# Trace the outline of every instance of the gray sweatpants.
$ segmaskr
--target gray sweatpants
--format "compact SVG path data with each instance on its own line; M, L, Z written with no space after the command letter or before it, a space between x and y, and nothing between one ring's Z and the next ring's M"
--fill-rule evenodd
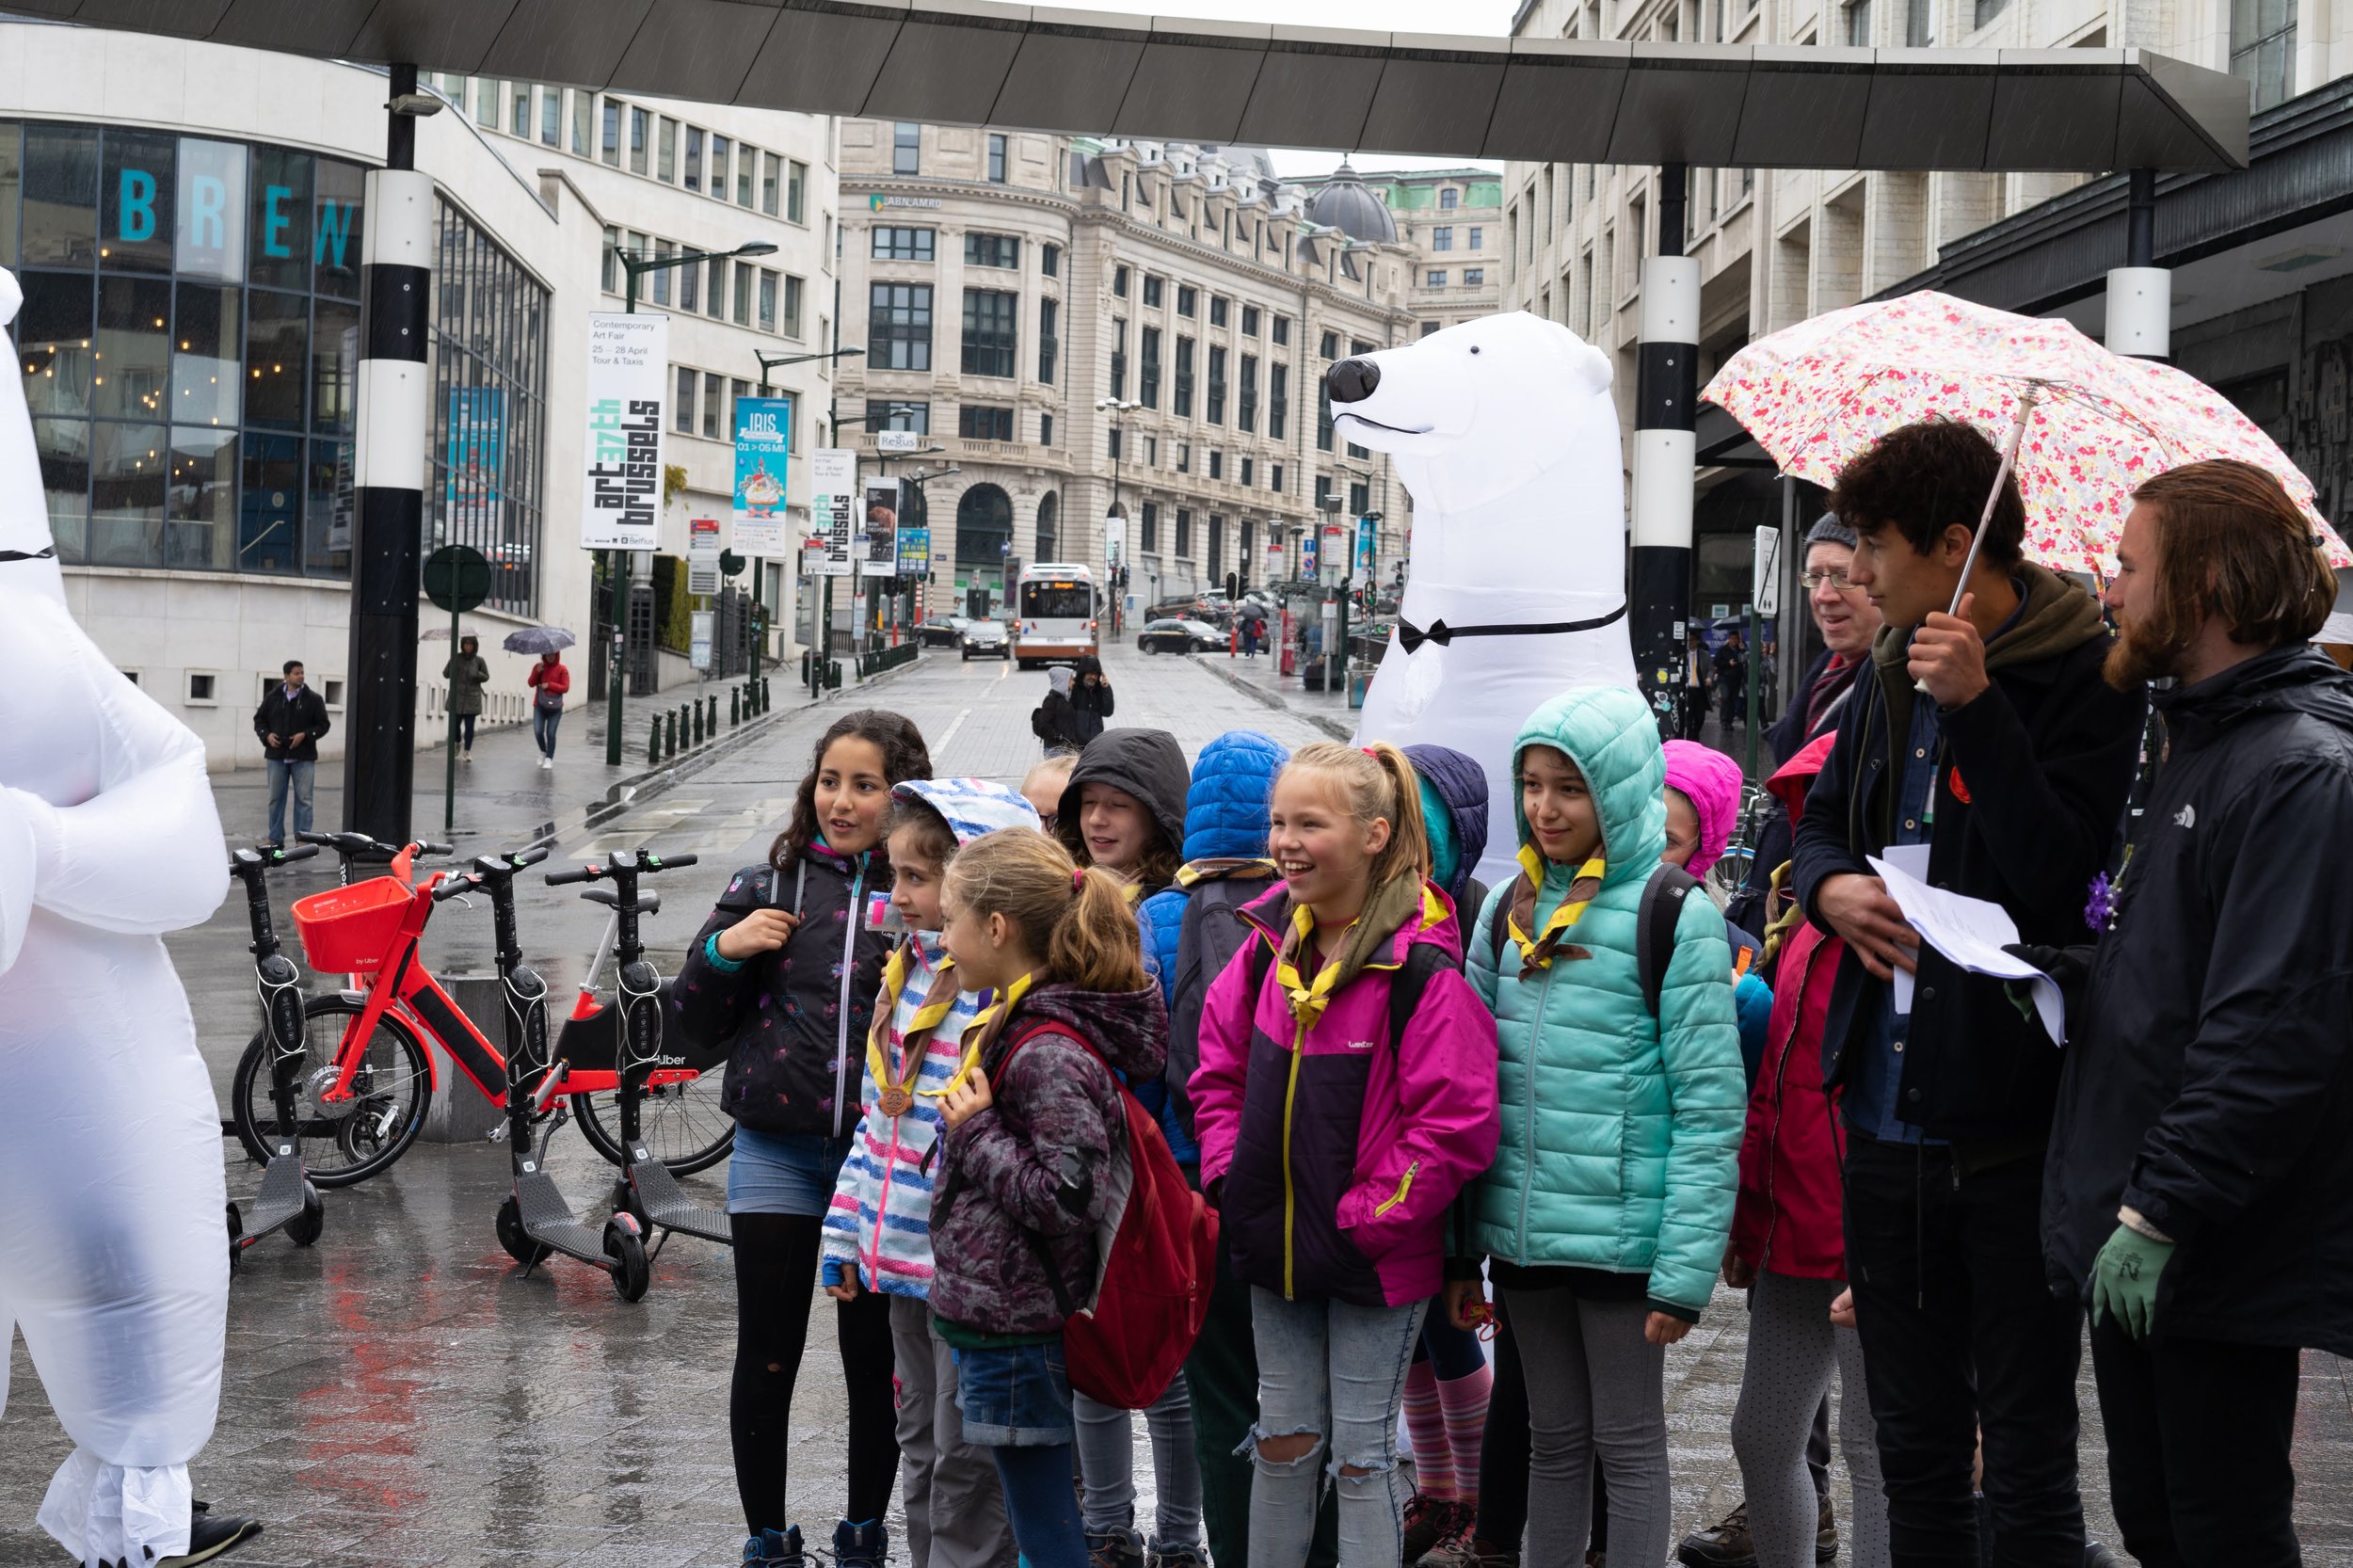
M955 1394L953 1350L936 1334L927 1302L895 1294L889 1298L896 1401L896 1432L901 1449L902 1489L911 1568L1015 1568L1018 1555L1006 1514L997 1470L989 1450L965 1443Z
M1160 1400L1144 1412L1152 1452L1156 1483L1156 1512L1149 1543L1152 1546L1202 1545L1202 1482L1194 1443L1189 1390L1181 1369ZM1134 1412L1108 1406L1074 1390L1072 1400L1078 1463L1082 1481L1082 1511L1086 1528L1092 1533L1128 1528L1135 1526Z
M1853 1507L1847 1531L1853 1568L1888 1568L1890 1554L1886 1504L1865 1388L1862 1346L1856 1331L1832 1325L1828 1308L1844 1283L1763 1272L1751 1294L1746 1365L1731 1428L1733 1446L1741 1468L1758 1568L1811 1568L1815 1559L1818 1504L1805 1452L1812 1423L1836 1370L1840 1386L1838 1438L1852 1480Z
M1607 1485L1609 1515L1609 1558L1644 1568L1666 1561L1672 1527L1668 1448L1663 1408L1664 1350L1643 1339L1646 1302L1583 1300L1571 1288L1505 1289L1500 1291L1510 1314L1527 1386L1531 1432L1526 1568L1572 1568L1582 1563L1591 1526L1592 1477L1597 1461Z

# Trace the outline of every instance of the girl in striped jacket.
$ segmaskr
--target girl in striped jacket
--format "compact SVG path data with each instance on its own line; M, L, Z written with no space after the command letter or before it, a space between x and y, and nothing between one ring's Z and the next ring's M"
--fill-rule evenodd
M933 1331L928 1302L933 1273L929 1215L939 1169L940 1099L964 1068L962 1037L990 993L962 990L939 942L939 891L948 863L965 843L998 827L1039 825L1035 811L1013 790L977 778L946 778L896 785L887 840L894 879L890 902L906 932L888 962L866 1055L861 1118L824 1223L822 1279L828 1294L845 1302L866 1288L889 1299L904 1502L914 1568L1013 1568L1016 1553L992 1459L963 1440L952 1351Z

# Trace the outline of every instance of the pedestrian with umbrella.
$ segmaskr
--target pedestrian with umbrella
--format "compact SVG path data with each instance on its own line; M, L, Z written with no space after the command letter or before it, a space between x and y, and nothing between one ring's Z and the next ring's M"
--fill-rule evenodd
M552 771L558 729L571 680L569 669L562 663L560 649L573 645L573 635L560 627L525 628L508 634L503 645L509 651L539 654L540 662L531 669L526 681L534 689L533 734L541 753L539 768Z
M471 764L476 721L484 707L484 689L489 679L488 664L480 656L478 638L470 632L461 638L456 652L444 664L443 678L449 682L447 712L456 722L452 737L462 742L461 761Z

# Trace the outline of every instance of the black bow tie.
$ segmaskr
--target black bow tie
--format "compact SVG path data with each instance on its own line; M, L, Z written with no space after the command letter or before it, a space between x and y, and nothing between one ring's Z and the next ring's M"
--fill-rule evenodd
M0 564L41 559L54 558L56 552L53 545L37 552L0 551Z
M1433 621L1427 631L1401 618L1397 626L1398 640L1409 656L1426 643L1447 648L1454 639L1477 636L1534 635L1565 633L1597 629L1622 618L1627 611L1624 603L1604 616L1575 621L1545 623L1511 623L1451 628L1442 617Z

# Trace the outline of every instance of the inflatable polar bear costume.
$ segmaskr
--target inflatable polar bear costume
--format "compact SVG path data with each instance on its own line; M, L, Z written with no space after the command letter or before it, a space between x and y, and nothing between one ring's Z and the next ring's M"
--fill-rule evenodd
M1636 684L1625 615L1624 472L1609 360L1565 328L1519 312L1448 327L1409 345L1340 361L1328 376L1337 432L1342 440L1390 455L1414 502L1409 574L1399 622L1362 709L1356 741L1447 744L1480 760L1491 789L1489 848L1476 874L1494 887L1516 875L1516 788L1511 776L1513 744L1524 721L1541 705L1572 685Z
M212 1435L220 1386L228 1289L226 1196L216 1103L184 993L160 934L202 922L227 891L226 856L200 742L116 669L68 614L21 378L0 375L0 667L9 673L0 702L0 1102L11 1110L0 1138L0 1188L11 1200L8 1265L0 1270L0 1349L20 1329L54 1410L76 1447L52 1480L38 1522L86 1564L152 1561L188 1550L192 1498L187 1465ZM14 320L22 295L12 275L0 269L0 329Z

